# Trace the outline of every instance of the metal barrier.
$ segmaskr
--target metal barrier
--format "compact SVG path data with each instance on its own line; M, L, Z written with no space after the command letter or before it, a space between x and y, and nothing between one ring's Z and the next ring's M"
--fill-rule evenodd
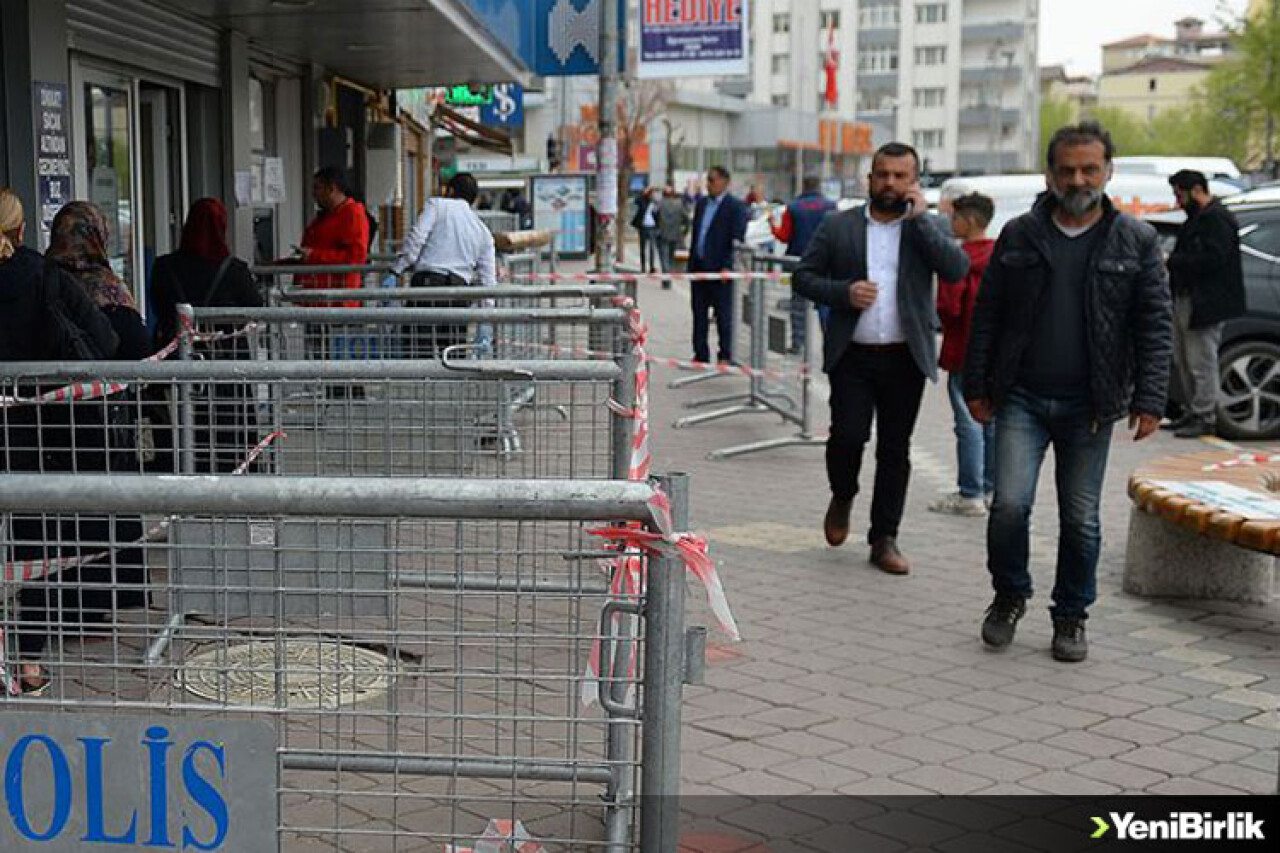
M636 394L633 355L614 361L487 361L456 364L436 361L233 361L50 363L0 364L0 396L11 402L0 412L0 431L9 470L54 472L177 473L229 473L243 465L248 474L347 476L626 479L629 465L629 422L610 411L610 402L633 407Z
M497 210L476 210L476 214L493 233L517 231L521 230L520 216L514 213Z
M817 406L816 381L821 372L822 343L817 311L810 301L794 297L789 284L778 281L775 276L763 276L745 281L745 288L735 288L735 293L747 290L740 306L735 299L734 324L735 352L747 352L743 374L747 384L746 392L687 402L686 408L725 407L676 419L675 428L684 428L740 415L773 414L800 428L794 435L719 449L708 454L709 458L722 459L753 452L791 446L821 446L826 440L816 435ZM741 265L753 272L766 273L790 272L798 262L797 258L763 255L745 251L740 253ZM670 387L684 387L720 374L706 373L675 380Z
M202 333L238 327L253 326L249 340L255 357L285 360L369 360L440 357L450 348L464 347L475 338L485 338L483 326L492 330L492 347L483 352L471 351L473 357L508 359L537 359L562 357L578 349L624 355L630 344L623 332L629 315L624 309L587 307L569 308L297 308L180 308Z
M6 556L3 602L9 688L47 678L44 695L0 694L10 816L21 833L57 849L78 849L77 842L246 851L455 850L487 831L510 837L525 829L549 850L676 852L682 688L700 649L684 630L685 570L662 549L631 552L642 583L633 595L617 596L597 566L618 557L591 534L598 524L626 522L661 532L653 487L646 483L317 478L136 477L10 474L0 481L0 548ZM135 664L158 618L196 608L204 617L175 627L172 659L140 668ZM579 700L594 649L600 651L601 705L588 707ZM667 483L677 525L684 523L687 483ZM149 592L157 609L127 610L124 597ZM635 620L643 627L636 639L618 639L617 626Z

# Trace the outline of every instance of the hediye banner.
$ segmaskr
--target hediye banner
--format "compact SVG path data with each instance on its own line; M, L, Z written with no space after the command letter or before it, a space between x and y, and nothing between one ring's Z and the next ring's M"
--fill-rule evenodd
M637 74L642 78L749 75L749 63L748 0L640 0L640 38Z

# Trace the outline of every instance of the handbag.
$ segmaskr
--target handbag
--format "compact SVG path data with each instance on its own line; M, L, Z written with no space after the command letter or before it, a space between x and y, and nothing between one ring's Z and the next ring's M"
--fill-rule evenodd
M67 311L62 298L62 272L55 261L46 259L42 282L42 300L44 305L50 352L53 359L61 361L87 361L107 359L110 354L103 352L89 334L75 323Z

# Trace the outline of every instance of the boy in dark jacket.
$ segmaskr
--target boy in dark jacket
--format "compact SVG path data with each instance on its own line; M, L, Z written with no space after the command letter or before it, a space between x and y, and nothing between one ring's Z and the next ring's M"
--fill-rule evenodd
M958 491L944 496L930 505L930 511L946 514L975 517L986 516L986 499L994 492L994 423L979 424L969 413L963 394L963 371L965 354L980 286L993 250L994 242L986 237L986 230L994 215L994 203L990 198L977 192L954 199L949 217L953 235L959 239L970 260L968 275L957 281L940 280L937 297L938 314L943 328L943 338L938 365L948 373L947 388L953 411L958 471Z

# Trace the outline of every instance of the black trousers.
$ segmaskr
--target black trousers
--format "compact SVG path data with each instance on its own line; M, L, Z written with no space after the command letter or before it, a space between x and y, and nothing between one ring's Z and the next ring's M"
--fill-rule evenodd
M864 448L870 437L873 418L877 425L876 468L869 543L890 535L896 538L903 513L910 474L910 441L921 405L925 379L905 344L886 347L867 347L852 343L830 374L831 394L831 430L826 449L826 461L829 484L834 497L850 501L857 495Z
M693 345L695 361L710 362L709 337L709 312L714 311L718 338L718 348L717 361L732 361L733 331L733 283L728 281L695 281L690 283L693 318Z
M467 343L468 337L468 327L464 324L442 324L429 326L407 326L403 339L404 358L417 359L430 359L440 357L446 348ZM464 287L469 284L465 279L452 274L433 271L418 271L411 277L410 286L416 288L451 287ZM406 308L464 308L477 304L468 301L436 299L406 302Z

